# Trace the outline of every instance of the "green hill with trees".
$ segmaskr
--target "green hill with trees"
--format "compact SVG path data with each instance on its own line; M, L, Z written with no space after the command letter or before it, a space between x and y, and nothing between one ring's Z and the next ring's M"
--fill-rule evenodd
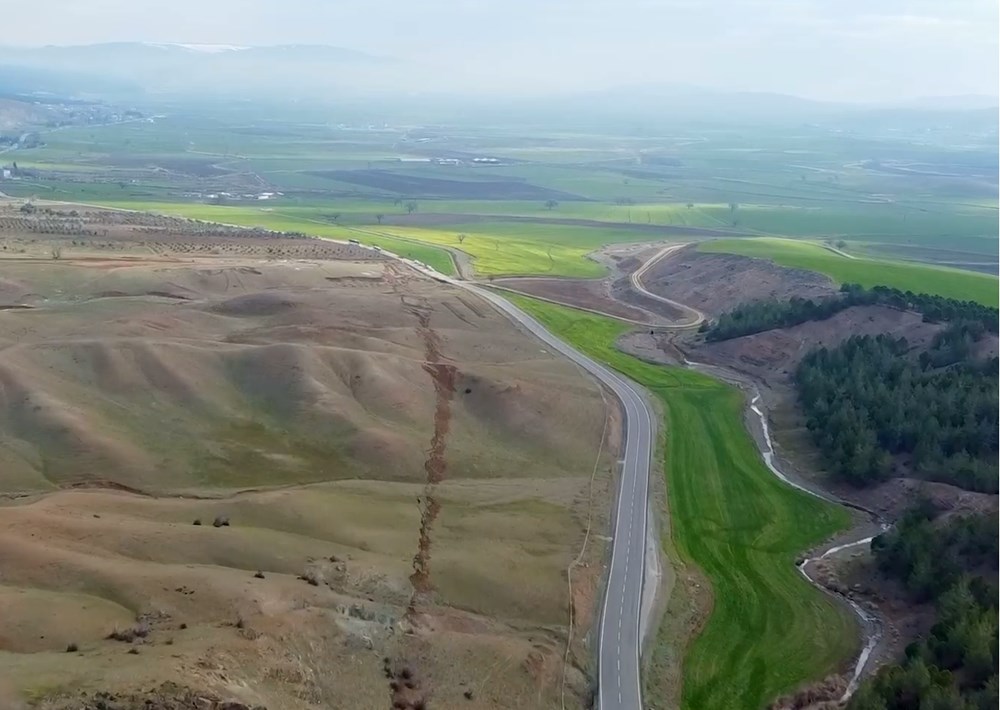
M898 664L884 667L858 690L847 710L995 710L998 706L998 592L996 583L998 555L997 514L961 515L939 522L929 504L920 504L903 517L895 529L876 538L871 545L881 573L900 582L915 603L934 603L936 622L927 636L907 647L905 658Z
M998 400L997 358L983 362L973 357L974 345L985 329L979 323L961 322L940 333L928 351L916 355L905 340L885 335L852 337L836 348L814 350L802 360L795 376L800 402L807 417L807 426L837 476L856 485L866 485L886 479L903 466L920 477L949 483L974 491L997 492Z

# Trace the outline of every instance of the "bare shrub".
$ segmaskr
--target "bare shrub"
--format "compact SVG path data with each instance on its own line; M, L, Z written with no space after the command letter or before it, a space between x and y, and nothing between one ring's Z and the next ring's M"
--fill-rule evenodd
M112 640L123 642L130 643L137 639L142 639L147 637L150 632L149 626L145 624L139 624L123 630L116 629L109 634L106 638Z
M319 570L311 567L307 569L298 577L313 586L320 586L324 581L323 573Z

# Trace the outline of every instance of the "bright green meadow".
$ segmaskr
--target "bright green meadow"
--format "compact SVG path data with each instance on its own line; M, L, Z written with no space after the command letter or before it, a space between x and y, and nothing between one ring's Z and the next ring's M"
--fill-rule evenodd
M856 649L857 630L851 613L811 586L794 567L796 556L850 524L848 512L784 485L767 469L742 421L743 395L735 388L690 370L648 364L618 351L614 341L628 328L614 320L522 297L510 297L519 306L582 351L622 372L651 391L664 406L664 460L672 540L683 562L698 566L712 583L712 611L705 626L684 655L682 707L686 710L757 710L778 695L837 669ZM658 644L675 644L677 639L660 637Z

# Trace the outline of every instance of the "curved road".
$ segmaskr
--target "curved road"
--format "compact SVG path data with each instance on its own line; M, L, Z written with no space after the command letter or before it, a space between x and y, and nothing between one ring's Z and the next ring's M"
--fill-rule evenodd
M551 348L568 358L595 377L616 395L622 404L625 417L624 461L615 511L611 559L599 631L598 710L638 710L642 709L639 654L641 640L640 621L645 565L645 546L647 531L648 485L654 434L654 417L642 394L642 388L578 351L551 333L538 321L495 293L442 275L421 264L402 260L433 278L465 289L484 299Z
M690 322L673 326L678 329L685 329L700 326L706 319L704 314L694 308L661 296L646 289L642 282L642 277L652 266L671 253L689 245L683 244L666 246L643 264L630 275L630 282L635 290L648 298L665 303L686 313L691 314L692 318Z

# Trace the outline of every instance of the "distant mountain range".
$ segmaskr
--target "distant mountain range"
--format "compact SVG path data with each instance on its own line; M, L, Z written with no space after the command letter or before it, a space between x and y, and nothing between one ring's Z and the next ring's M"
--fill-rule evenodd
M897 103L895 107L923 110L981 110L996 109L999 102L998 97L975 94L968 94L964 95L923 97Z
M282 45L258 47L214 45L118 42L75 46L47 46L34 48L0 47L0 91L11 91L10 80L4 86L3 79L23 70L30 70L37 91L63 91L66 82L61 79L69 74L78 94L107 93L110 85L121 92L140 92L148 95L204 93L215 95L249 95L279 90L284 94L293 93L305 94L358 85L357 80L394 64L394 60L344 48L321 45Z
M9 62L27 66L42 66L49 67L71 64L73 69L119 72L126 68L123 64L138 62L140 67L171 67L195 63L204 66L221 65L277 58L291 62L382 63L390 60L355 50L326 45L295 44L247 47L221 44L206 44L116 42L85 45L49 45L41 47L0 47L0 62Z
M848 113L865 113L887 111L942 112L996 110L1000 102L997 97L978 95L927 97L895 102L867 103L851 103L824 101L777 93L745 91L728 91L696 86L672 84L646 84L644 85L624 86L550 99L566 107L600 106L605 110L642 115L666 111L692 116L710 117L730 113L746 118L767 118L782 114L798 120Z
M117 43L29 48L0 47L0 95L51 95L153 104L164 99L242 99L351 105L373 120L405 115L429 122L542 120L555 125L596 125L641 126L691 121L787 125L816 122L840 122L876 127L879 121L910 126L996 126L997 98L989 96L929 97L902 102L864 105L827 102L773 93L719 90L675 84L647 84L532 98L515 98L487 92L488 81L476 96L426 92L430 84L443 76L440 71L411 62L328 45L286 45L247 47L222 44Z
M724 126L798 126L810 124L839 129L882 132L888 130L955 130L982 133L996 132L998 117L997 98L985 96L942 97L876 104L827 102L776 93L720 90L687 85L637 85L550 97L492 102L485 100L470 101L466 113L470 119L509 121L530 120L584 129L609 127L642 133L666 126L695 123Z

